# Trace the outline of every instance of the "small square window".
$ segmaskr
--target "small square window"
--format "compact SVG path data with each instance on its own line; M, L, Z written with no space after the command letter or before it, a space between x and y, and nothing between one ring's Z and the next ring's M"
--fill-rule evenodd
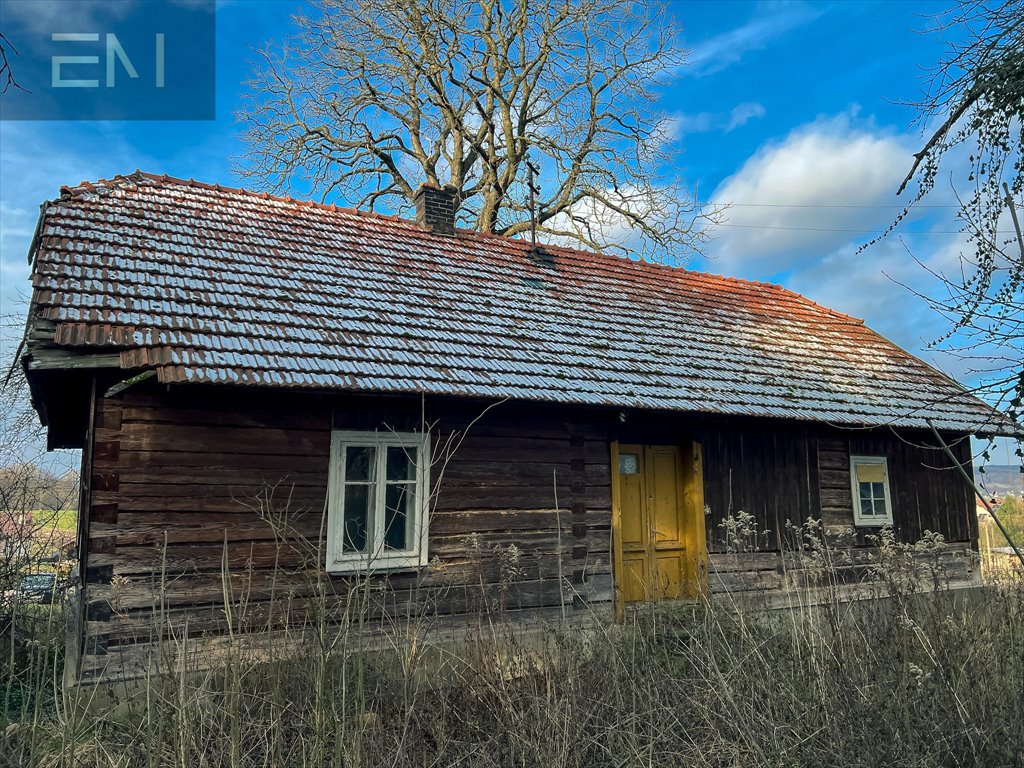
M427 523L426 506L429 445L427 436L415 433L369 433L334 431L332 438L328 511L327 568L330 572L360 572L415 567L425 564Z
M851 487L854 504L854 523L859 526L880 526L893 523L892 510L888 479L886 458L879 456L852 456L850 465L851 477Z
M619 472L623 475L634 475L638 473L639 459L637 454L627 454L619 454Z

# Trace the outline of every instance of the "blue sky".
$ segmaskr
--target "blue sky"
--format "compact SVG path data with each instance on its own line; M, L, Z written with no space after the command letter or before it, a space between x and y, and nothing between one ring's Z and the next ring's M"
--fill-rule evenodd
M928 350L928 343L943 333L944 323L899 282L928 293L938 288L910 253L937 270L954 267L961 244L950 206L955 200L943 184L919 215L905 225L903 239L892 238L858 255L855 248L887 225L900 207L895 191L922 140L913 109L902 104L921 95L923 69L937 62L943 43L935 33L924 33L945 2L676 2L670 7L683 26L691 60L664 94L660 106L673 119L688 181L704 199L734 203L709 248L709 258L697 258L690 267L747 278L779 282L831 307L866 319L869 325L906 348L960 378L971 378L969 364ZM41 202L58 194L59 186L140 169L238 186L231 164L243 149L233 114L249 74L252 49L287 32L296 0L234 0L217 5L217 120L189 122L0 122L0 273L4 314L19 309L27 293L27 251ZM35 0L32 18L45 28L49 0ZM8 10L24 0L4 0Z

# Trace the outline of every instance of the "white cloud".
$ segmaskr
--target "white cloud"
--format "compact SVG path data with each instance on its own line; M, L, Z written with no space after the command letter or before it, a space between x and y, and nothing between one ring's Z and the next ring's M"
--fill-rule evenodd
M891 223L905 201L894 193L910 165L918 139L881 129L851 112L798 127L782 140L763 146L715 190L713 200L738 204L726 212L726 225L718 229L710 249L712 258L694 266L743 278L777 281L823 305L865 320L871 328L961 380L977 380L971 368L977 364L928 348L951 327L921 296L942 296L942 283L929 272L958 275L961 251L970 253L966 236L949 233L957 229L954 208L922 209L898 231L864 250L860 247ZM941 190L924 202L930 205L951 204L949 192Z
M670 119L670 124L665 131L669 134L678 137L688 134L701 133L715 131L729 132L748 123L752 120L764 117L766 110L762 104L755 102L744 102L734 107L728 114L706 112L691 114L681 114Z
M760 119L766 114L766 110L762 104L755 102L745 102L734 107L730 114L729 120L725 128L726 133L727 132L744 125L753 119Z
M713 249L719 270L764 278L815 261L852 241L862 242L870 238L857 233L884 229L895 215L901 201L894 193L911 160L912 146L904 139L856 119L856 114L845 114L798 127L781 142L764 145L714 191L713 198L718 203L736 203L727 213L726 225L719 230Z
M940 337L948 328L946 320L930 308L923 295L935 295L939 287L928 271L947 272L956 268L963 239L957 238L950 241L934 237L902 240L894 235L858 254L858 241L852 241L792 274L786 281L787 287L833 309L864 319L868 325L899 345L947 368L955 362L944 355L927 349L929 344Z
M698 77L715 73L739 62L748 51L763 49L772 41L790 31L813 21L823 14L823 10L801 2L784 2L760 2L753 16L744 24L697 43L691 48L687 66L683 68L682 73Z

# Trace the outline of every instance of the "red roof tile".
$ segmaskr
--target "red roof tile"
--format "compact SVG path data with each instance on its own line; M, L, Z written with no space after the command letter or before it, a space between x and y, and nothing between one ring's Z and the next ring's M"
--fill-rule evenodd
M809 419L852 425L925 426L929 417L941 428L974 432L1006 431L1005 419L948 378L853 319L783 288L558 247L545 247L546 259L537 259L524 241L464 231L442 236L402 219L137 172L129 176L63 188L61 198L44 206L33 272L33 311L58 323L57 344L120 348L124 368L154 366L161 382L445 394Z

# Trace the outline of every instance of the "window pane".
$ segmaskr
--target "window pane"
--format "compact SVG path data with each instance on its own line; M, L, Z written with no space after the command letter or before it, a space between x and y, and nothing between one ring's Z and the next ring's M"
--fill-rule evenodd
M390 484L386 486L385 507L385 525L384 548L391 550L404 550L409 549L408 534L408 522L411 517L415 500L414 483L405 484Z
M639 460L637 454L619 454L619 473L625 475L634 475L638 473Z
M872 484L863 482L859 484L859 495L861 500L870 500L873 498L872 491Z
M416 465L416 447L387 447L387 466L386 470L387 480L392 481L414 480Z
M346 481L367 481L371 479L371 474L374 462L375 447L348 446L346 456Z
M347 552L362 552L366 550L367 536L368 513L371 499L371 485L346 485L345 490L343 524L343 542L342 551Z
M883 483L879 482L874 482L876 483L872 483L872 494L875 499L884 499L884 490Z
M878 463L865 463L856 465L856 475L859 482L881 483L884 479L884 469L882 464Z
M887 514L884 498L880 498L874 502L874 506L875 514L880 517L885 517Z
M865 517L870 517L874 516L872 501L868 500L861 500L861 515Z

